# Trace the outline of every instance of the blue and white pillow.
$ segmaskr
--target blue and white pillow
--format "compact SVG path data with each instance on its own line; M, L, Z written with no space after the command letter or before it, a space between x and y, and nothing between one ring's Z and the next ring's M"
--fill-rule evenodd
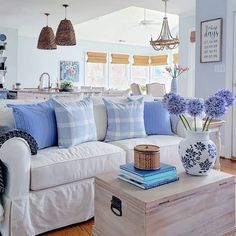
M55 99L55 111L57 123L58 131L58 144L60 148L66 148L77 145L81 143L97 140L97 133L94 119L93 104L91 98L85 98L84 100L73 102L61 102Z
M132 101L128 100L124 103L116 103L106 99L103 99L106 107L107 112L108 124L105 141L107 142L125 139L145 137L146 135L144 124L144 107L143 98Z

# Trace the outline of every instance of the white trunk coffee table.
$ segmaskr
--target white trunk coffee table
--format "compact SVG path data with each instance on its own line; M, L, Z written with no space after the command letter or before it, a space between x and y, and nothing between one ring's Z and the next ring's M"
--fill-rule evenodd
M235 235L235 177L231 175L218 171L212 170L208 176L197 177L188 175L183 172L179 174L180 180L176 182L149 190L142 190L130 184L117 179L117 172L108 173L98 176L95 181L95 217L94 236L210 236Z

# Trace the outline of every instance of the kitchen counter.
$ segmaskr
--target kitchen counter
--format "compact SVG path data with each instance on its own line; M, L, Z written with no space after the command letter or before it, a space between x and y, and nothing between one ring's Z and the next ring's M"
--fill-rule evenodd
M42 99L44 100L55 97L55 96L66 97L75 97L75 98L81 95L82 94L99 94L102 92L100 91L94 91L88 90L89 91L82 90L84 91L77 90L70 92L58 92L54 89L48 90L30 89L24 89L20 90L9 90L9 95L10 93L13 97L14 95L12 94L15 94L16 99Z

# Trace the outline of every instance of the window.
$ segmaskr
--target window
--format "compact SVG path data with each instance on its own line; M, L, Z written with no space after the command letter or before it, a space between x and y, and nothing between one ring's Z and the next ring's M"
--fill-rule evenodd
M111 54L112 62L111 60L110 68L109 87L121 90L125 90L128 88L129 88L128 70L129 60L129 55L125 54Z
M146 66L132 66L132 82L134 82L141 85L144 85L149 82L148 79L149 78L148 67Z
M91 52L87 52L86 74L86 79L85 83L87 86L91 86L102 87L106 86L106 71L107 57L107 53Z
M156 56L152 56L150 57L151 61L150 66L151 64L150 71L150 82L152 83L156 83L165 84L166 90L166 92L169 92L170 90L171 83L171 79L168 74L167 74L165 69L167 65L167 60L168 56L166 55L160 55Z
M143 85L149 82L149 56L143 56L135 55L133 56L134 62L132 68L132 82L139 83L137 84Z
M113 88L121 90L127 90L125 89L129 88L128 73L128 67L127 65L117 64L111 64L110 71L110 87Z
M165 84L166 88L166 92L170 92L171 83L171 79L169 75L168 74L167 72L166 74L165 67L167 66L163 66L164 65L160 66L152 66L151 69L151 78L150 82L152 83L156 83Z
M99 63L87 63L87 69L86 84L87 86L91 86L104 87L106 85L105 72L105 64Z

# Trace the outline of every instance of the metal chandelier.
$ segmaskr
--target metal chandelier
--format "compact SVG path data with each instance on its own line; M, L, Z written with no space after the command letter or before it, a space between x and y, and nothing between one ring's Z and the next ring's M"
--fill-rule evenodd
M167 13L167 1L169 0L163 0L161 1L165 2L165 16L164 16L162 25L161 32L157 40L153 40L152 36L151 38L150 45L157 51L167 49L171 50L177 48L180 42L178 37L174 38L171 34L168 22Z

